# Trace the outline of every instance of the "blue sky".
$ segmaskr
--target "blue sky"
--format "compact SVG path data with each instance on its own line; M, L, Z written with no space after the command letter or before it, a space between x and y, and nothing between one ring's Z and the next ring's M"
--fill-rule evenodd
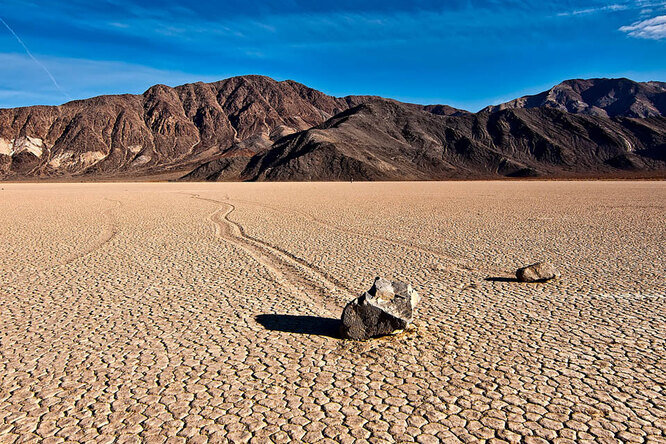
M458 0L446 1L339 0L328 2L292 0L272 1L227 1L35 0L0 0L0 36L0 107L62 103L68 100L113 93L140 93L155 83L173 85L197 81L211 81L242 74L264 74L280 80L292 79L333 95L374 94L419 103L443 103L475 111L487 105L538 92L568 78L595 77L627 77L638 80L666 80L666 0L597 1L479 0Z

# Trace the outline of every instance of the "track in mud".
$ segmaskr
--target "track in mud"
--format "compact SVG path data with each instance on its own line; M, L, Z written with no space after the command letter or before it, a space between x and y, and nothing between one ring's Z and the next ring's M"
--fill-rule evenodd
M284 250L265 241L249 236L241 225L233 221L228 217L236 208L232 203L201 197L197 195L189 195L193 198L222 205L207 218L214 225L216 237L228 242L244 250L257 262L267 269L277 284L285 287L296 297L310 305L315 305L323 315L338 317L341 310L341 305L355 295L355 291L347 287L338 280L304 260Z
M459 259L451 255L399 240L387 238L360 231L342 227L329 223L310 214L303 211L288 210L258 203L254 201L236 199L238 202L282 213L289 213L306 219L328 229L351 235L393 244L422 253L431 255L450 264L452 268L464 272L475 272L485 274L498 276L508 274L505 270L489 268L482 268L470 265Z
M207 217L214 227L216 237L246 251L255 261L263 266L272 276L276 283L288 289L294 297L316 307L322 316L339 317L343 305L333 303L332 299L343 304L356 295L354 291L343 285L336 279L300 258L263 240L248 236L242 225L228 218L237 209L232 203L201 197L195 194L189 194L191 198L222 205ZM407 348L413 347L412 341L431 341L444 343L444 338L439 331L417 325L396 336L389 335L369 341L342 343L335 349L334 353L368 353L377 348L386 346L385 341L389 341L396 347L401 342L407 341ZM450 358L439 351L427 351L426 353L433 361L440 360L446 361ZM400 341L392 341L399 337Z
M85 256L99 249L114 238L118 232L118 228L111 215L111 212L121 207L122 203L118 200L105 198L110 202L114 202L115 206L107 209L102 212L106 219L107 223L94 242L89 246L64 258L64 259L59 265L65 265Z
M3 284L10 285L22 280L37 276L61 266L67 265L98 250L113 239L118 234L118 227L115 221L111 215L112 211L116 210L122 206L121 201L113 199L105 198L108 202L114 202L113 206L100 212L105 220L104 226L93 242L80 250L65 256L60 260L50 265L42 267L34 267L24 272L17 274Z

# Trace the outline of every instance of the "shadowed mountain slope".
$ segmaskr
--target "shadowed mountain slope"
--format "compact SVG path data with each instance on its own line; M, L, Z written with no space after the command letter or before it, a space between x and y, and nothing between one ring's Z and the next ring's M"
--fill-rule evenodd
M230 163L204 164L185 178L191 180L278 180L425 180L459 178L542 176L549 177L610 176L633 171L663 171L666 166L666 119L662 117L645 119L607 118L573 114L550 108L524 109L510 109L492 113L487 112L454 116L440 116L394 102L373 100L341 113L311 129L287 136L275 142L271 148L252 157L246 167Z

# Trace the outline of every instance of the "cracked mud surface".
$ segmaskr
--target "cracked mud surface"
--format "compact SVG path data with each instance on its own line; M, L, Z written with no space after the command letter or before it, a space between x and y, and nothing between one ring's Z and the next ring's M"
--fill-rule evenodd
M4 184L0 196L0 310L0 442L287 442L666 442L666 223L666 182L454 182L385 184ZM337 320L345 303L369 287L376 275L409 281L422 296L415 329L397 336L358 343L336 339ZM563 278L546 284L520 284L509 279L517 266L548 259L560 268Z

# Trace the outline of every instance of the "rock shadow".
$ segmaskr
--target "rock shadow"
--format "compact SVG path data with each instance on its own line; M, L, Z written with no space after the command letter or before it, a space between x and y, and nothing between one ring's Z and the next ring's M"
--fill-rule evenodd
M339 331L341 321L338 319L313 316L274 314L263 314L255 316L255 320L264 327L269 330L276 331L280 331L288 333L305 334L323 336L339 339L340 337Z
M517 278L513 277L488 277L484 279L486 280L484 281L501 282L520 282Z

